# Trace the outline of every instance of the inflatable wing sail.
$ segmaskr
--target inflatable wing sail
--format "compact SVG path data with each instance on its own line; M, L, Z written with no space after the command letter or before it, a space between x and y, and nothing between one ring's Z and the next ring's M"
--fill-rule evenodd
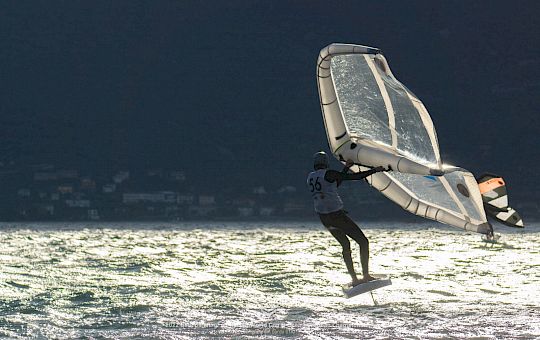
M487 214L504 224L511 227L521 228L525 227L523 221L520 215L513 208L509 206L508 200L508 196L504 179L500 176L492 174L482 174L478 179L479 187Z
M461 168L442 166L436 132L427 110L417 97L394 77L385 58L378 49L359 45L341 44L332 44L321 50L317 65L317 79L323 118L330 148L335 157L340 160L353 160L357 165L351 170L358 171L377 166L391 167L392 172L377 173L369 177L371 185L400 206L414 214L468 230L486 234L491 233L492 229L486 219L477 182L471 173Z

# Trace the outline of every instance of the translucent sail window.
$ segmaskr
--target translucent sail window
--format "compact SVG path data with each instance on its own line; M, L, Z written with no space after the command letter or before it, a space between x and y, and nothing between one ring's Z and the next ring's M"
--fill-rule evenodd
M340 105L346 125L350 133L382 143L390 146L392 142L391 134L388 128L388 117L383 99L378 88L376 81L363 55L345 55L332 58L331 65L332 76Z

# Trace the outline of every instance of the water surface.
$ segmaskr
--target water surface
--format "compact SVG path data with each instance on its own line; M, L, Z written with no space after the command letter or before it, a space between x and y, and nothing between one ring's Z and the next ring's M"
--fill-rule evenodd
M378 223L365 224L363 230L370 240L372 272L391 275L393 285L376 291L373 295L376 303L368 293L348 300L343 297L340 286L350 280L341 257L340 245L317 223L261 223L241 222L176 224L146 223L42 224L0 224L0 335L16 338L37 337L60 338L123 338L144 337L189 339L218 337L248 339L291 337L311 339L390 338L540 338L540 224L533 224L523 231L500 227L501 238L497 244L487 244L477 235L434 223L418 224ZM359 252L356 246L353 251L358 269Z

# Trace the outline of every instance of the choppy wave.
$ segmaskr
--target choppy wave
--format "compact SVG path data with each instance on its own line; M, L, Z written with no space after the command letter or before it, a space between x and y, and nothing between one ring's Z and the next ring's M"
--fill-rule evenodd
M391 275L394 285L374 292L376 305L368 293L348 300L343 297L340 286L349 280L337 242L316 223L247 224L242 223L145 224L4 224L0 226L0 276L0 335L15 338L37 337L58 338L122 338L145 337L190 339L215 337L255 339L284 337L314 339L359 338L531 338L540 337L540 264L539 260L540 228L537 224L522 231L505 229L499 244L482 243L479 235L433 225L369 224L362 228L370 240L372 272Z

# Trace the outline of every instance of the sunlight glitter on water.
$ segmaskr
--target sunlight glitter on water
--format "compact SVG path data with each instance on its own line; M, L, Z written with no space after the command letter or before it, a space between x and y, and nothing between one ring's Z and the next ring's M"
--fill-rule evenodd
M339 244L317 223L249 224L245 223L213 223L182 225L173 224L1 225L1 239L0 334L11 337L143 337L176 338L210 337L269 338L285 336L308 338L393 338L397 337L444 338L448 337L525 338L540 337L540 296L539 259L540 225L536 224L523 231L499 228L503 236L498 244L485 244L478 235L439 225L367 224L364 229L371 246L371 268L374 273L390 274L394 285L374 292L375 306L369 293L348 300L342 296L341 285L350 280L342 260ZM353 250L358 269L358 247Z

